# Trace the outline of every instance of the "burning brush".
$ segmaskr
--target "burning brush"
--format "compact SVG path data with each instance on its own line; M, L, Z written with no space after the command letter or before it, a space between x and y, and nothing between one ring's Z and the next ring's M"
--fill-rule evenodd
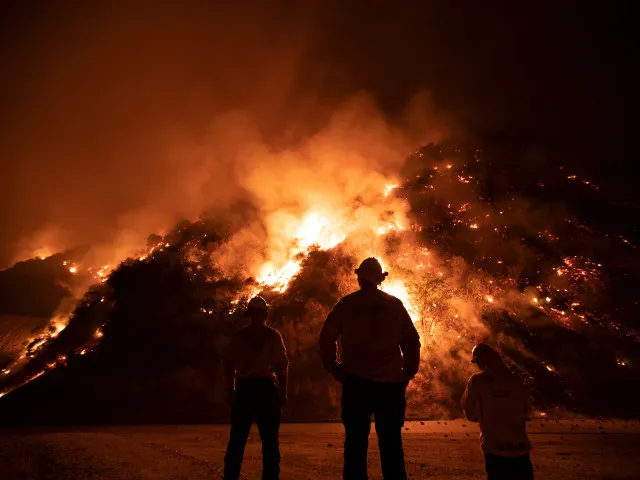
M240 306L259 292L273 305L272 318L282 332L293 357L291 382L298 399L315 398L298 412L305 419L335 414L336 399L315 355L318 328L336 298L356 287L348 273L359 259L374 255L391 274L380 288L402 300L422 336L423 351L420 372L410 387L410 411L415 415L457 415L459 393L471 371L469 357L472 345L484 340L497 344L509 363L533 385L539 405L558 404L588 412L618 407L603 405L597 391L604 384L621 383L635 376L639 335L634 323L635 307L616 311L610 297L621 275L607 268L608 263L635 253L629 240L603 234L568 215L559 215L545 206L542 192L538 199L518 197L510 185L496 185L480 150L433 144L411 155L396 178L375 177L358 196L340 201L321 191L310 192L309 208L275 210L264 215L240 205L229 223L221 224L217 215L181 225L167 235L151 237L148 248L116 268L106 265L94 269L76 262L66 265L71 273L90 272L96 282L69 318L57 318L48 332L33 340L25 353L31 361L12 364L2 380L3 395L50 370L84 362L79 358L94 357L93 363L112 361L116 356L139 358L129 349L142 348L149 356L175 351L193 368L219 355L227 334L237 328ZM184 322L211 337L216 353L171 322ZM602 195L593 184L558 172L567 189L580 184L588 190L580 195ZM598 361L600 375L584 375L591 361ZM213 398L220 383L212 382ZM535 184L554 184L546 178ZM174 369L160 361L158 368Z

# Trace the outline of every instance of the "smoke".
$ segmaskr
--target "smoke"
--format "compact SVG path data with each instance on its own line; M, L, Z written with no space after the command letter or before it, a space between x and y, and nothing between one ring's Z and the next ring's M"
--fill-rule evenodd
M95 256L121 258L148 232L165 229L172 221L213 205L223 205L252 189L266 170L295 163L295 155L247 172L247 161L234 165L241 153L258 161L259 153L287 150L300 153L304 141L313 138L314 153L309 150L299 158L312 159L325 128L331 137L345 123L353 135L355 117L343 110L369 114L364 134L346 140L361 140L358 154L373 159L356 165L374 169L387 151L391 160L408 144L389 131L389 122L412 134L454 126L454 132L473 138L517 140L528 148L549 144L570 147L572 154L553 160L537 159L534 164L572 163L579 166L605 152L607 161L600 170L614 174L613 164L624 161L625 131L613 125L624 76L616 56L628 42L621 22L605 10L576 12L554 7L552 14L542 6L514 6L503 11L433 4L355 8L340 2L308 2L297 6L250 1L227 6L195 1L185 5L160 5L149 2L95 2L81 6L57 3L33 9L23 2L3 2L0 58L4 73L0 86L2 171L0 177L1 222L6 233L0 241L0 267L21 258L60 251L79 244L104 247ZM363 103L363 90L385 115ZM423 97L408 108L415 95Z
M325 23L314 6L287 10L257 5L223 8L194 4L187 6L117 6L49 7L46 20L14 5L4 62L14 74L5 81L8 128L1 137L8 174L0 176L2 199L10 208L3 209L0 220L8 233L0 246L0 265L39 255L43 256L80 246L91 246L86 262L92 265L113 264L143 246L149 232L163 233L180 218L194 219L209 208L222 208L244 198L260 204L269 230L278 229L278 219L268 217L271 212L287 207L302 208L321 200L329 210L345 198L359 195L401 164L403 156L422 141L434 139L434 127L443 128L431 118L425 95L416 97L393 122L406 128L392 127L376 106L376 99L353 88L338 89L339 82L324 86L311 76L324 67L340 71L340 66L317 57L317 41Z

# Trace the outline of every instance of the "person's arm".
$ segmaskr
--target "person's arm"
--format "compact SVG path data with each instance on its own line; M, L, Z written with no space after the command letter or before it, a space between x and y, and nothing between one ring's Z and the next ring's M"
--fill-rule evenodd
M327 317L320 332L319 344L322 361L324 368L338 381L342 380L343 374L341 365L337 362L337 341L341 333L342 327L342 322L344 306L341 301L337 303Z
M476 389L473 384L473 376L468 382L461 401L462 407L466 417L469 421L478 422L480 417L480 407L479 400L476 393Z
M415 377L418 371L420 362L420 338L411 318L401 301L399 305L400 311L400 320L402 328L402 337L400 343L400 347L403 355L405 379L408 382Z
M275 355L276 359L274 363L274 367L280 393L282 403L285 404L288 402L288 372L289 362L287 356L286 349L282 337L278 332L278 338L275 343Z

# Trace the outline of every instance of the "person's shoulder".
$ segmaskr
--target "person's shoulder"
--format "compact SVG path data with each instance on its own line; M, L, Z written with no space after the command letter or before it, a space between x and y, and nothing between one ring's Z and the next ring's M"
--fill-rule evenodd
M275 339L282 339L282 336L280 332L276 329L265 324L264 329L264 335Z
M356 300L362 296L362 292L361 290L357 290L353 292L344 296L339 299L338 303L347 303Z
M361 301L362 297L360 289L355 291L340 298L334 307L334 308L338 307L342 307L352 305Z

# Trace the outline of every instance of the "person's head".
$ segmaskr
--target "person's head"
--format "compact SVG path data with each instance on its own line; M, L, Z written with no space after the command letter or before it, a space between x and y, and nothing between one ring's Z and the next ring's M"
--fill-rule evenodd
M250 318L252 323L266 323L268 315L269 307L267 303L261 296L256 296L251 298L247 305L245 315Z
M503 366L503 362L499 353L489 345L484 343L476 344L472 351L472 363L477 364L479 368L484 370L486 368L490 369Z
M376 258L372 257L365 259L355 271L358 279L358 282L361 288L377 288L387 276L389 272L383 272L381 264Z

